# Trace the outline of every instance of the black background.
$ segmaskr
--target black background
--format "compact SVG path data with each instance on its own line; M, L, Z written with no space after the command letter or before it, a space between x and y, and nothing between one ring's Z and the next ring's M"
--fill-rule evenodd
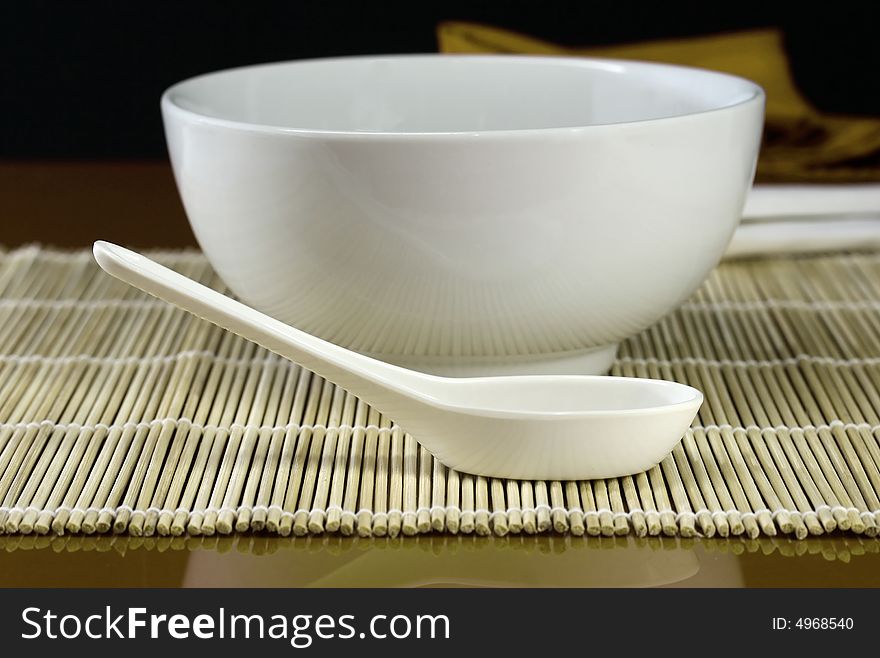
M814 104L827 111L880 114L878 26L880 21L875 2L792 3L770 2L649 2L581 0L509 1L415 0L408 2L362 2L334 0L176 1L4 1L0 13L0 117L0 158L123 158L164 157L165 151L158 108L159 95L169 85L188 76L231 66L306 57L436 51L435 27L442 20L467 20L509 28L565 45L585 46L708 33L772 25L783 28L797 83Z

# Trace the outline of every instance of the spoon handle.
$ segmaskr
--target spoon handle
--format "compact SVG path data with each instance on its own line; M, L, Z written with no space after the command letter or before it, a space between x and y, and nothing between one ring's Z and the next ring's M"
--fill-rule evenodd
M93 248L94 256L100 267L116 278L245 338L255 342L275 353L297 363L375 405L396 403L400 397L418 397L418 380L430 377L370 358L301 331L163 266L142 255L106 241L96 241Z

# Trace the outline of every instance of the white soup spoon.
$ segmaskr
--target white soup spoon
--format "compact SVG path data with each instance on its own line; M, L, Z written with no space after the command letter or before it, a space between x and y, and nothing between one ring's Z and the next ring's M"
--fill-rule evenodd
M469 473L504 478L551 480L568 480L616 477L643 471L660 462L682 437L702 403L703 395L692 387L668 381L610 376L555 375L448 378L416 372L370 358L298 330L127 249L100 240L94 244L94 257L106 272L146 292L250 340L344 388L398 423L446 466Z

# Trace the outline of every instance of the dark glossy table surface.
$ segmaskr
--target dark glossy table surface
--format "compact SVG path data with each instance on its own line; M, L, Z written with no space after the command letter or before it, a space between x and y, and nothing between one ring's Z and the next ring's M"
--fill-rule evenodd
M528 536L499 538L439 536L369 540L339 537L286 538L246 535L229 537L133 538L122 536L62 537L0 536L0 587L54 586L151 587L369 587L506 586L571 587L635 587L662 586L685 587L797 587L801 586L880 587L880 543L876 540L837 537L808 539L800 542L786 539L710 539L696 540L669 538Z

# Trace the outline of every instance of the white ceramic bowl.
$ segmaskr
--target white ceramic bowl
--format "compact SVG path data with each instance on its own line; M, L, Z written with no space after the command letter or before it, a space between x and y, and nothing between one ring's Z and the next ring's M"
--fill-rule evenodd
M248 67L204 75L172 86L161 99L167 139L179 190L196 237L218 273L239 297L261 310L313 334L389 362L437 374L601 373L611 365L618 342L655 322L690 295L719 260L738 221L754 171L763 117L763 93L757 85L734 76L674 66L591 59L424 55L313 60Z

